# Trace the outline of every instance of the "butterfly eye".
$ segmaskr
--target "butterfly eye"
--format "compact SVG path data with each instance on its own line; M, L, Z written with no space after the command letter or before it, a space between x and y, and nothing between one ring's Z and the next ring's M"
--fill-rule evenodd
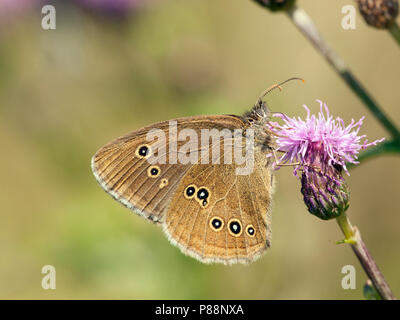
M253 226L252 225L248 225L246 228L246 232L250 237L254 237L255 235L255 230Z
M229 231L231 235L236 237L240 236L240 235L242 231L242 227L241 222L237 219L231 219L229 222Z
M215 216L217 217L213 217L210 221L210 226L213 230L217 232L221 230L222 229L224 224L223 220L219 217Z
M189 199L193 198L194 194L195 196L196 190L196 186L194 185L190 185L185 189L184 193L185 197Z
M140 145L136 150L136 155L140 158L145 158L149 156L150 154L150 147L147 145Z
M160 173L160 168L157 166L152 166L148 168L148 176L154 178L158 177Z

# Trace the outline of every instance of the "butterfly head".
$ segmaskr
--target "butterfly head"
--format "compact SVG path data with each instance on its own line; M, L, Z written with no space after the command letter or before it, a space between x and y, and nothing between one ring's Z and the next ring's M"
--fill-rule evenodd
M269 120L269 110L267 104L263 99L264 97L272 91L278 88L278 89L282 90L281 86L290 81L295 80L300 80L303 82L305 81L300 78L294 77L280 83L273 85L264 91L260 96L252 109L248 112L243 115L244 120L250 125L265 125Z
M260 98L256 103L251 110L245 113L242 118L246 124L247 128L254 130L254 134L255 146L260 148L264 151L268 153L275 147L274 137L269 128L268 123L270 120L270 112L267 103Z
M256 103L251 110L247 112L242 116L245 121L251 126L258 125L256 124L261 125L268 121L269 116L269 112L270 113L268 108L267 103L260 98Z
M281 86L290 81L295 80L300 80L304 83L304 80L300 78L294 77L287 80L277 84L273 85L264 91L260 96L255 104L252 109L244 114L241 118L246 122L247 126L255 131L255 141L258 146L261 146L262 150L268 152L275 148L274 138L274 134L269 128L268 122L270 121L270 112L267 103L263 99L267 94L276 89L282 90Z

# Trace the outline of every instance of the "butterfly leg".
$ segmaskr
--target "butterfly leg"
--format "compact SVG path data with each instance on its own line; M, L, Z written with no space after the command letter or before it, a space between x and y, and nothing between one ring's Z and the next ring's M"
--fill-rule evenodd
M272 149L273 155L275 160L275 164L277 167L286 166L297 166L301 164L300 162L292 163L286 164L288 163L283 163L279 164L279 161L277 157L276 150L274 149Z

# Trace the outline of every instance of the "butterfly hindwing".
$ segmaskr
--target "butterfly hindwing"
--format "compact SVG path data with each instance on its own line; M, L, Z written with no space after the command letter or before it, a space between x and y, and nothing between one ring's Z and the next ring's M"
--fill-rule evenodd
M227 264L240 262L247 263L256 259L270 246L271 233L270 224L270 206L271 202L270 187L270 175L267 165L267 160L263 154L255 152L255 169L248 175L235 175L236 164L197 165L190 168L177 189L168 211L164 226L164 230L172 243L176 245L185 253L190 255L203 262L221 262ZM197 194L203 189L207 190L208 195L207 199L208 203L204 205ZM192 186L196 189L194 196L189 197L185 192Z

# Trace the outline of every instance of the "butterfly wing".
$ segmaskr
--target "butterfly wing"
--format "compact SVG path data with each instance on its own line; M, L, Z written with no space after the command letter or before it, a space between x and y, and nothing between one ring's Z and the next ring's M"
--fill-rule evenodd
M185 164L170 162L171 147L175 142L177 151L187 141L177 141L176 137L165 134L165 141L158 140L148 141L148 133L153 130L170 131L171 122L165 121L141 129L119 138L100 149L92 158L92 170L100 185L117 200L135 212L153 221L162 223L163 229L171 243L178 246L184 253L190 255L203 262L219 262L227 264L240 262L247 263L256 259L270 246L271 232L270 226L271 180L269 165L266 156L257 147L254 151L254 169L247 175L236 175L236 163L226 164L222 160L217 163L202 163L202 148L199 142L194 149L198 162ZM247 124L241 117L226 115L224 116L202 116L176 119L176 130L193 129L200 138L202 129L233 130L246 128ZM223 150L225 143L234 144L233 137L212 145L207 145L212 155L215 148ZM148 158L156 148L158 158L166 156L166 163L149 164ZM241 141L245 145L246 137ZM223 151L218 156L223 157Z
M178 131L194 128L198 130L209 128L224 129L222 128L234 129L244 125L239 117L231 116L196 116L157 123L132 132L109 143L97 151L92 158L92 170L96 179L104 190L124 205L136 213L155 222L162 221L176 189L180 181L193 164L182 164L178 162L174 164L168 162L170 154L170 145L175 142L177 149L186 141L171 141L176 138L170 136L169 131L171 127L171 123L175 125ZM157 158L165 157L165 163L156 162L154 166L148 161L153 149L157 149ZM148 134L155 131L165 133L165 140L159 139L148 140ZM153 175L151 169L156 169L157 173ZM148 155L144 152L147 148Z
M217 262L227 264L238 263L248 263L258 258L271 244L271 182L269 166L265 155L260 152L255 152L255 169L248 175L235 175L235 164L203 165L197 165L190 168L180 183L169 208L164 226L164 230L171 242L176 245L185 253L205 263ZM208 192L208 204L204 207L197 197L197 193L192 199L184 195L187 188L194 185L198 194L204 186Z

